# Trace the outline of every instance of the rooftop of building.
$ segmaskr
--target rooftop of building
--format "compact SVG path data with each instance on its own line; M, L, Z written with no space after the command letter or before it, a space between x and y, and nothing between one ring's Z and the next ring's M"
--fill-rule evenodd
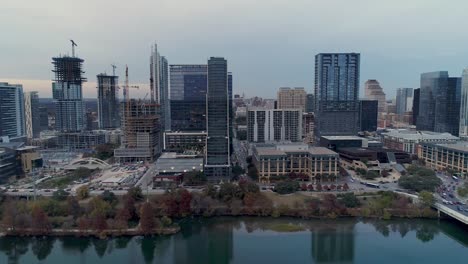
M175 172L174 173L180 172L184 172L194 170L203 170L203 158L196 157L195 155L181 155L174 152L167 152L162 154L162 155L156 162L156 169L161 173Z
M382 134L385 136L395 137L404 139L409 140L458 140L459 138L450 134L451 133L441 133L429 131L419 131L415 130L399 129L395 129Z
M170 135L206 135L207 132L205 131L172 131L170 132L165 132L165 134Z
M364 138L356 136L322 136L322 138L329 140L364 140Z
M304 143L290 143L288 144L260 144L255 146L256 153L261 156L284 156L289 153L293 153L304 152L314 155L337 155L337 153L327 148L323 147L313 147L308 145Z
M423 143L423 145L429 145L436 146L457 151L468 153L468 142L466 141L458 141L454 143Z

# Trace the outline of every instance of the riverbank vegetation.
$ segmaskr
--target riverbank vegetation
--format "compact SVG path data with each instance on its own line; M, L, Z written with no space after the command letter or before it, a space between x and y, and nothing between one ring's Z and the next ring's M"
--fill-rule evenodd
M252 216L275 217L286 216L306 219L319 218L360 217L384 219L395 217L413 218L420 217L436 218L436 213L430 209L431 200L429 196L423 203L414 203L408 198L392 192L383 191L357 194L344 192L339 194L302 192L284 195L271 192L260 192L259 188L254 182L242 180L238 184L226 183L217 186L209 185L201 192L190 192L185 189L171 189L163 194L144 197L140 188L131 188L125 196L118 197L108 190L97 196L89 197L84 187L78 191L78 196L70 196L67 192L59 191L50 198L41 198L36 201L6 199L1 206L1 228L4 233L14 235L72 234L80 236L92 235L97 236L140 234L140 235L170 233L179 230L172 220L195 216L209 217L218 216Z

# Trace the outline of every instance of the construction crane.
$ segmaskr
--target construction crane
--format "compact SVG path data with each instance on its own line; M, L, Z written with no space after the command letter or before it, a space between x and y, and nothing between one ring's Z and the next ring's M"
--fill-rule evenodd
M73 41L75 40L70 39L70 40L72 44L72 57L75 57L75 48L74 47L78 45Z
M113 67L113 76L115 76L115 69L118 67L116 65L112 64L111 65L112 69Z

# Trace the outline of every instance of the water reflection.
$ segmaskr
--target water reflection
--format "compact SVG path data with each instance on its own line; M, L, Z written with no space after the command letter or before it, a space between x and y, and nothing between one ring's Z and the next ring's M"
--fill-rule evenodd
M336 223L324 224L321 223L310 228L312 232L312 248L311 253L315 263L354 263L355 238L354 229L356 222L351 222L347 221L337 226Z
M364 221L350 220L314 220L253 218L235 218L197 219L181 222L181 232L173 236L149 237L122 237L104 240L92 238L63 237L59 238L47 237L0 237L0 263L63 263L63 256L70 257L70 263L187 263L240 263L239 255L246 254L244 248L238 246L251 241L262 241L257 248L263 250L269 247L270 240L264 238L271 236L271 247L284 249L289 241L303 241L306 250L295 253L303 258L304 262L323 263L354 263L358 257L369 252L359 252L359 245L366 244L358 234L370 234L364 239L373 239L379 243L405 243L408 239L413 246L416 240L420 243L431 244L430 241L442 238L452 240L463 246L468 248L468 234L464 228L449 222L410 220L393 220L389 221L369 220ZM303 226L304 231L296 233L280 235L272 232L272 226L286 223ZM268 251L271 256L280 256L291 252ZM258 252L254 243L249 252ZM261 262L262 256L256 256ZM382 239L389 236L393 239ZM310 247L310 254L306 251Z

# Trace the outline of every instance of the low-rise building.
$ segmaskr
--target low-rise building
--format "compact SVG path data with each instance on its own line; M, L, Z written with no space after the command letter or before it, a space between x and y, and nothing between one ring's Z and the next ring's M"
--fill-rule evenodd
M453 143L458 142L459 138L448 133L441 133L426 131L404 130L396 129L382 134L382 140L385 147L387 148L399 150L407 152L411 154L416 154L417 150L416 148L417 144L422 143Z
M311 182L316 176L325 174L337 176L339 171L338 167L339 155L335 152L323 147L312 147L306 144L291 144L273 145L273 144L254 145L253 161L258 171L259 177L259 181L263 183L269 183L274 181L275 177L286 175L290 173L303 174L307 175Z
M345 148L354 147L356 148L367 147L367 140L364 138L356 136L320 136L319 146L327 148L332 150L335 151L340 148Z
M425 161L426 166L433 168L437 170L443 170L450 169L456 171L460 173L468 173L468 142L462 141L458 141L460 142L445 144L447 143L422 143L417 146L418 151L417 152L419 159Z
M186 155L178 154L174 152L165 152L156 160L156 173L153 180L154 186L161 187L168 187L175 184L179 184L182 180L183 174L192 171L203 171L203 158L198 157L195 155Z

